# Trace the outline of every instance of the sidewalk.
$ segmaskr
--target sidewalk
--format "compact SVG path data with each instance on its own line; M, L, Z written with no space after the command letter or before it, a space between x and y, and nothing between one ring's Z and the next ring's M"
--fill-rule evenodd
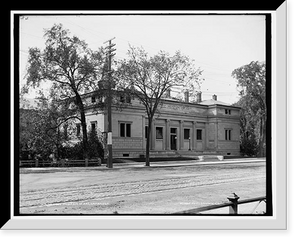
M145 162L140 162L130 161L122 163L114 163L112 169L106 167L106 164L102 164L101 166L77 167L36 167L22 168L22 173L31 171L34 172L43 171L64 172L72 170L72 171L95 170L111 170L118 169L141 168L145 168L145 169L149 168L172 167L190 166L201 165L205 165L228 164L248 163L265 162L265 158L254 158L250 159L228 159L221 161L205 161L193 160L173 161L151 162L149 167L145 166Z
M160 167L172 167L187 166L202 165L223 164L243 163L264 162L267 160L264 158L251 158L249 159L228 159L220 161L204 161L194 160L174 161L170 161L154 162L150 162L150 166L151 168ZM131 162L121 163L117 163L113 164L113 168L120 168L141 167L139 168L146 167L144 162L135 162ZM105 163L102 167L106 167Z

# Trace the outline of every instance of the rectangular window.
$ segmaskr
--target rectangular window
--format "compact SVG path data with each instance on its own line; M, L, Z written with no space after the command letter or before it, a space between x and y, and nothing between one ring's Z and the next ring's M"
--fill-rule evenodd
M91 124L91 128L94 132L96 129L97 121L92 121Z
M126 96L126 103L131 103L131 97L130 96Z
M190 129L184 129L184 139L189 139L190 137Z
M225 140L231 140L231 129L225 129Z
M63 126L64 132L64 139L66 139L67 141L68 137L68 125L66 122Z
M120 95L120 102L123 103L125 102L125 97L122 95Z
M131 97L128 95L124 96L126 95L120 95L120 102L123 103L131 103Z
M96 102L96 97L94 96L91 97L91 102L94 103Z
M156 127L156 139L163 139L163 127Z
M131 137L131 123L122 123L124 122L120 123L120 137Z
M126 137L131 137L131 124L127 123L126 126Z
M197 129L197 133L196 136L197 140L202 140L202 129Z
M170 133L175 134L177 133L176 128L171 128L170 131Z
M125 123L120 123L120 137L125 137Z
M231 115L231 110L229 109L225 109L225 114Z

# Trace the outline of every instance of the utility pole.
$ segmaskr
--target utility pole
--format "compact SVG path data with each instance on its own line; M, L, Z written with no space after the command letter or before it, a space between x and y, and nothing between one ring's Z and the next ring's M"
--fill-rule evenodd
M106 53L108 65L107 76L108 77L107 82L108 93L107 102L107 108L108 124L107 143L108 150L107 167L109 168L113 168L112 153L112 114L111 110L112 98L111 94L112 82L111 73L112 75L111 64L111 60L115 53L112 53L117 50L112 48L113 47L116 45L111 43L112 40L116 38L115 37L105 42L104 43L104 44L108 42L108 46L106 48Z

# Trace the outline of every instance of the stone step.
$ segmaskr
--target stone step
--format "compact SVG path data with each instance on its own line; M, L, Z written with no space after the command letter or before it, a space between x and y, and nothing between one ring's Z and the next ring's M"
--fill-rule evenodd
M224 160L224 156L222 155L202 155L197 157L200 159L198 160L203 161L222 161Z
M192 158L197 159L200 161L221 161L225 158L224 157L223 155L219 155L214 151L215 152L207 151L202 152L196 151L184 151L180 150L175 152L179 156L191 157Z
M150 151L150 157L177 157L177 154L173 151Z
M175 151L150 151L150 157L181 157L179 156L185 157L189 157L200 160L201 161L221 161L225 158L223 157L225 156L216 154L216 152L212 153L207 153L207 151L203 152L196 151L179 150Z

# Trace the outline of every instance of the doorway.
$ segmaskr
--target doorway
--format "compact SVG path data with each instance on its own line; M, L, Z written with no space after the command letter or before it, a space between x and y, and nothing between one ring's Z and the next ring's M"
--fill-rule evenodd
M170 128L170 144L171 150L177 150L177 128Z

